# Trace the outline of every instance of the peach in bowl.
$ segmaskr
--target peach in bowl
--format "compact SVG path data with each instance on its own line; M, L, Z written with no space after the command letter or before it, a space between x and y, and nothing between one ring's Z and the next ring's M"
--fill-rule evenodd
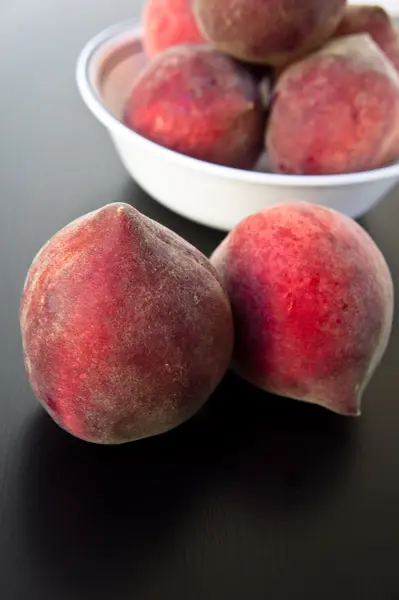
M346 173L314 174L272 173L267 156L262 154L252 170L217 164L177 152L151 140L129 127L124 118L127 102L131 95L133 82L147 63L142 44L140 25L137 21L127 21L109 28L90 40L80 54L77 67L77 82L82 98L92 113L107 129L123 164L131 175L148 194L173 211L196 222L223 230L229 230L248 215L282 202L303 200L335 209L354 218L359 217L380 201L399 180L399 163L395 161L384 167ZM272 161L289 160L300 168L302 157L294 131L289 129L282 135L282 124L287 117L292 117L286 106L282 106L272 125ZM390 147L381 149L388 157L392 148L396 146L396 140L389 139ZM284 92L284 72L277 85ZM399 122L399 112L394 113L393 125ZM333 126L329 135L335 135ZM333 44L342 43L338 39Z

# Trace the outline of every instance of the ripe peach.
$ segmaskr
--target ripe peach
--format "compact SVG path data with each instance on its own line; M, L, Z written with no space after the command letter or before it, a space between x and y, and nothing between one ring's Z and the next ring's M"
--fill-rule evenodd
M399 72L399 32L393 21L386 11L379 6L362 5L364 6L347 6L345 14L334 36L339 37L362 33L368 33L391 61Z
M164 50L172 46L184 44L195 44L206 43L198 28L197 24L192 11L190 0L147 0L143 14L143 40L145 52L149 58L152 58Z
M248 62L260 63L276 66L285 65L321 45L333 34L344 14L346 0L222 0L193 0L194 12L200 29L204 36L221 51Z
M344 415L359 415L363 391L382 357L389 339L393 313L393 285L388 267L380 251L370 237L358 224L342 214L319 206L299 202L282 204L248 217L233 230L216 250L211 259L216 267L229 294L233 312L236 340L233 363L237 372L254 384L275 394L317 404Z
M190 45L171 48L154 59L137 78L125 110L125 123L136 132L161 145L186 155L209 162L237 168L252 168L261 151L263 132L263 110L259 91L255 80L245 69L230 58L219 53L211 47Z
M26 280L21 302L20 320L26 369L34 392L46 410L58 424L77 437L96 443L117 444L165 432L189 418L204 404L227 370L232 350L233 330L230 306L215 269L200 252L171 231L141 214L129 205L116 202L74 221L55 234L34 259Z
M382 167L399 159L399 76L390 62L368 35L356 35L334 40L317 52L287 68L280 77L274 91L266 139L266 146L272 168L279 172L293 174L334 174L356 172Z

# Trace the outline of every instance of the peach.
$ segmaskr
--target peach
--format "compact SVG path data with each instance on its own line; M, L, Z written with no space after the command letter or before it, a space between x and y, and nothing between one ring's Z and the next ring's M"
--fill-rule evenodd
M193 415L206 401L224 375L232 353L233 329L230 305L216 272L206 257L177 235L123 203L114 203L88 214L74 221L55 234L34 259L26 280L21 301L20 318L25 364L33 391L46 410L57 423L72 434L86 441L107 444L117 444L159 434L177 426Z
M248 62L260 63L276 66L285 65L323 44L334 32L343 16L347 0L303 0L299 1L287 0L194 0L194 11L199 27L205 38L210 41L221 51Z
M320 50L286 69L280 77L274 91L266 139L266 146L272 168L278 172L292 174L335 174L356 172L379 168L394 162L399 158L399 76L390 62L368 35L355 35L332 41Z
M259 156L262 147L263 127L263 108L255 79L241 66L228 57L207 46L186 45L171 48L154 59L142 72L135 81L131 95L126 105L124 121L133 130L154 142L180 153L209 162L237 168L251 168Z
M147 0L143 13L143 40L145 52L149 58L152 58L164 50L175 45L188 44L195 44L206 43L198 28L197 24L192 11L190 0Z
M359 415L362 394L385 351L390 335L393 312L393 286L389 270L382 254L370 237L356 222L333 210L303 202L278 205L248 217L233 230L210 257L217 269L228 292L233 312L236 339L233 364L239 374L257 386L276 394L320 405L342 415Z
M364 6L347 6L345 14L334 36L339 37L362 33L368 33L391 61L399 72L399 32L392 19L382 7L378 6L362 5Z

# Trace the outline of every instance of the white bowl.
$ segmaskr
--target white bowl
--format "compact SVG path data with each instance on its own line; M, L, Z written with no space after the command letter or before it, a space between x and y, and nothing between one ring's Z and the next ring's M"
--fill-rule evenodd
M354 218L361 216L380 200L399 180L399 163L377 170L351 174L320 176L293 176L264 172L266 162L263 158L255 171L247 171L215 165L185 156L160 146L133 132L120 121L124 105L129 95L135 75L146 63L140 39L140 28L136 20L115 25L99 34L86 45L79 57L77 68L77 83L83 99L91 111L108 130L123 164L131 175L148 194L170 209L196 222L228 231L247 215L285 201L304 200L336 209Z

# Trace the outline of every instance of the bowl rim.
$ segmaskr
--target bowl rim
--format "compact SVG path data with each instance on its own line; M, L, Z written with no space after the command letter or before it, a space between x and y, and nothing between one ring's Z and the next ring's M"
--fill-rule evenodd
M321 175L292 175L249 171L210 163L184 155L164 147L148 139L133 131L111 113L105 106L96 90L91 75L92 69L97 57L104 51L105 47L111 46L115 52L122 42L122 38L128 39L133 37L137 38L141 28L139 19L129 19L110 26L94 36L85 44L78 57L75 76L78 89L85 104L97 119L112 133L122 135L132 142L171 162L178 163L182 166L214 176L242 182L278 186L301 187L319 187L353 185L377 181L382 179L399 177L399 162L382 168L367 171L343 174Z

